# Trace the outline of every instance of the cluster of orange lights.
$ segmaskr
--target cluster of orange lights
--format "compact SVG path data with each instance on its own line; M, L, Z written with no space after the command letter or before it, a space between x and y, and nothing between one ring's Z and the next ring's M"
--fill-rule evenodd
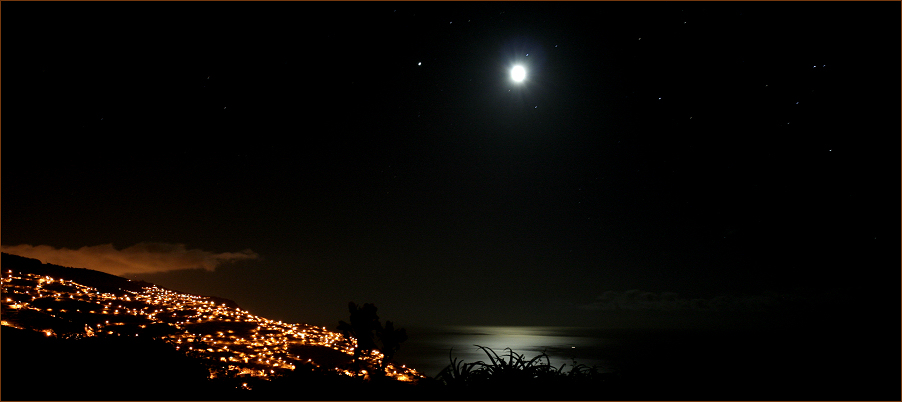
M357 340L344 338L341 334L329 331L324 327L286 323L257 316L245 310L218 304L209 298L170 291L155 286L145 287L139 292L124 290L116 294L99 292L94 288L71 281L27 273L14 276L12 271L7 271L3 278L4 296L2 301L4 308L19 309L30 309L54 316L68 311L34 307L30 302L43 298L70 299L90 303L97 306L85 311L78 310L73 313L107 314L124 318L128 316L144 318L141 328L146 328L148 324L166 324L173 328L162 338L179 350L216 363L217 367L233 374L269 378L295 369L298 364L310 364L322 368L317 362L291 353L292 346L316 346L329 348L353 356ZM125 320L111 318L93 327L86 325L83 336L92 336L97 333L127 335L119 331ZM388 376L400 381L411 381L423 376L413 369L389 363L385 371ZM369 356L364 356L363 360L373 366L379 365L385 356L375 349ZM367 376L366 369L355 372L339 367L325 369L352 376ZM13 280L30 281L29 286L11 286ZM56 336L52 329L40 329L48 336ZM44 289L47 284L60 284L54 290ZM221 370L211 369L211 378L216 377ZM15 326L13 322L3 320L2 325ZM208 331L194 332L203 329Z

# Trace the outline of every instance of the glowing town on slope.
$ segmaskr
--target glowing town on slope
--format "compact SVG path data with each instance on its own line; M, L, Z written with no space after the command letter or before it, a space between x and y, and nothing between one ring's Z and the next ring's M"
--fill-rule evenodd
M7 269L2 278L4 326L18 327L14 317L26 312L39 313L61 318L76 316L86 324L76 332L68 331L64 334L58 334L51 328L31 328L41 330L47 337L66 336L139 336L143 334L164 340L179 350L214 363L217 369L210 368L210 378L225 375L250 376L268 379L294 369L299 364L308 364L350 376L368 376L366 370L354 372L345 367L324 367L322 363L301 356L298 352L312 347L327 348L345 354L349 362L356 346L356 339L345 339L341 334L329 331L325 328L302 324L289 324L260 317L238 308L216 303L211 298L175 292L152 285L141 287L141 291L120 290L116 293L100 292L96 289L73 281L30 273L16 273ZM423 377L416 370L390 362L385 369L386 375L400 381L411 381ZM377 367L385 356L375 349L370 355L362 357L370 366Z

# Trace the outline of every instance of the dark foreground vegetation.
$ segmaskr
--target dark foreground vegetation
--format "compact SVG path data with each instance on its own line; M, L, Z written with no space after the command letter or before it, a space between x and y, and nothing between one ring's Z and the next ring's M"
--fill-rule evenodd
M435 380L443 389L446 396L453 399L506 399L529 400L596 399L610 399L617 391L619 376L614 373L602 373L597 368L578 364L566 369L564 365L557 367L551 365L549 356L543 353L530 359L509 349L500 355L490 348L476 345L486 354L487 360L467 363L452 357L450 364L438 374Z

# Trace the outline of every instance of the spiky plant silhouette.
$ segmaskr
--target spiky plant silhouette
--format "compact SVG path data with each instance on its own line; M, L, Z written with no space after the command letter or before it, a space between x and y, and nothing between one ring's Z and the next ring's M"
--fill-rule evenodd
M569 370L565 370L566 363L557 368L551 365L549 356L544 352L530 359L523 354L516 353L510 348L505 348L506 354L500 355L490 348L478 345L474 345L486 354L487 360L466 363L452 356L453 348L449 354L450 363L436 376L436 380L451 388L471 388L486 392L484 395L508 391L510 397L519 392L519 397L526 395L536 396L531 392L548 392L554 389L565 389L577 386L590 386L594 389L607 379L607 375L601 374L595 366L590 367L583 364L575 364Z
M435 378L447 385L457 387L461 387L465 386L471 382L473 369L481 362L473 363L465 363L452 356L453 347L449 352L450 365L445 367Z

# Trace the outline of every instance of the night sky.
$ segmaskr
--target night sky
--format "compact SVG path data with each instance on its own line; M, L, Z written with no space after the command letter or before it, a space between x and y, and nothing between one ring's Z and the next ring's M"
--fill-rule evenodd
M830 314L864 312L885 315L898 332L899 190L899 2L379 3L6 3L3 34L4 68L2 251L63 265L104 270L187 292L231 298L244 308L268 318L333 327L347 316L347 301L376 303L381 317L407 326L452 324L610 326L700 325L711 317L754 315L779 317L793 308ZM525 82L514 83L509 72L517 63L527 70Z

